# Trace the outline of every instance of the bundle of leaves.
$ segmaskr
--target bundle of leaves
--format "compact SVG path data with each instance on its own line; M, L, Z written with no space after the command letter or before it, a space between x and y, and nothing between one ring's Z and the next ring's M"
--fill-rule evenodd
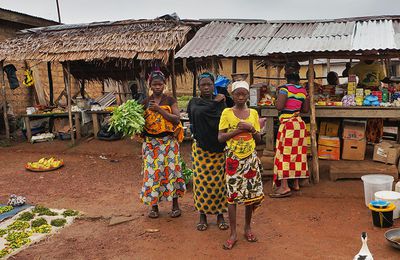
M17 220L15 221L6 228L9 230L24 230L30 227L29 223L25 221Z
M0 229L0 237L1 237L7 233L7 229Z
M11 206L0 206L0 214L2 214L12 210L14 208Z
M44 215L51 216L55 216L59 214L57 213L52 211L48 208L38 205L32 210L33 213L37 213L40 216Z
M42 225L38 227L34 227L32 228L32 232L37 233L50 233L52 229L52 226L48 224L43 224L45 225Z
M18 220L25 221L29 221L33 219L34 218L34 214L30 212L26 212L22 213L19 217Z
M111 117L109 130L113 129L116 132L122 133L125 136L132 136L138 134L140 134L143 130L145 123L143 106L135 100L129 100L115 109Z
M40 227L40 226L48 224L48 222L43 218L39 218L34 220L33 220L31 224L32 229L33 228L36 227Z
M66 210L61 214L65 217L76 216L80 213L78 211L70 210L72 209L68 209Z
M8 241L7 246L8 246L14 249L20 248L22 246L30 242L31 241L29 238L31 234L31 232L25 232L21 231L23 232L9 232L5 239Z
M180 159L181 168L183 177L185 181L185 184L188 184L193 177L193 171L189 168L187 168L187 166L183 159Z
M62 218L57 218L59 219L55 219L51 221L51 225L57 227L61 227L65 225L66 223L66 219Z

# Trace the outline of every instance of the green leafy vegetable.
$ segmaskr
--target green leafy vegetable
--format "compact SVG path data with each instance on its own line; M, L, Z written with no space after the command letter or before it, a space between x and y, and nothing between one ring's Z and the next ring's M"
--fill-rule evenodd
M0 214L2 214L12 210L14 208L11 206L0 206Z
M7 233L7 229L0 229L0 237L1 237Z
M19 220L17 220L15 221L6 228L9 230L24 230L30 227L30 224L28 222Z
M34 220L33 220L31 224L32 229L33 228L36 227L40 227L40 226L48 224L48 222L43 218L39 218Z
M183 159L180 159L181 168L183 177L185 181L185 184L188 184L191 179L192 179L193 175L193 171L191 169L187 168L186 164Z
M58 218L60 219L55 219L51 221L51 225L57 227L61 227L65 225L66 223L66 219L62 218Z
M6 248L5 248L1 250L0 251L0 258L4 257L5 256L11 252L10 249Z
M14 249L19 248L24 245L30 242L31 241L29 238L31 234L31 232L11 232L6 236L6 240L10 243L7 243L7 247L8 246Z
M52 229L52 226L48 224L43 224L45 225L40 225L42 226L32 228L32 232L37 233L50 233Z
M38 205L31 211L34 213L38 213L39 216L45 215L50 216L55 216L59 214L57 213L52 211L48 208Z
M61 214L65 217L76 216L80 213L78 211L70 210L72 209L68 209L66 210Z
M122 133L125 136L132 136L136 134L140 134L144 127L145 123L143 106L135 100L129 100L114 110L114 111L110 121L110 126L109 130L113 129L116 132Z
M34 214L30 212L26 212L22 213L19 217L18 220L25 221L29 221L34 218Z

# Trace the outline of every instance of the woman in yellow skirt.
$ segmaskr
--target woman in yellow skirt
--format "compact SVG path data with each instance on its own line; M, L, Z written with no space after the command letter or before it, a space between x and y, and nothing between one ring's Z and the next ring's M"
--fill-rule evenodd
M224 165L225 161L224 152L225 143L218 143L218 127L221 114L225 106L225 98L222 94L214 96L214 78L212 74L208 73L204 73L199 76L199 81L200 97L196 97L190 100L188 107L188 113L194 138L192 149L193 167L194 172L193 181L194 204L196 209L201 216L196 228L200 231L205 231L208 227L207 214L213 215L217 215L217 222L219 229L224 230L229 228L228 224L225 222L223 214L226 210L227 205L226 200L224 170Z

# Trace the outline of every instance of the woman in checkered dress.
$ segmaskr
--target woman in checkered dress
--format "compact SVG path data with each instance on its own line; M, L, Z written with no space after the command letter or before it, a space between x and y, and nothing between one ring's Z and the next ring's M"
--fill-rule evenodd
M288 184L288 180L294 179L294 185L293 189L298 192L299 188L299 178L309 178L307 159L307 143L306 138L307 134L306 125L300 116L300 112L305 113L309 112L310 102L306 89L299 84L300 78L298 72L290 72L286 74L287 84L279 87L276 104L279 114L280 125L277 137L276 148L276 152L274 162L274 192L269 196L274 198L287 197L291 195L291 190Z

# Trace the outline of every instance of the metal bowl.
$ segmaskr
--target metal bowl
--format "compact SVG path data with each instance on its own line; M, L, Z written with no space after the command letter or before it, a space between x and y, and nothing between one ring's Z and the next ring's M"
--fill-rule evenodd
M385 237L390 244L394 247L398 249L400 249L400 228L394 228L396 229L391 229L384 233Z

